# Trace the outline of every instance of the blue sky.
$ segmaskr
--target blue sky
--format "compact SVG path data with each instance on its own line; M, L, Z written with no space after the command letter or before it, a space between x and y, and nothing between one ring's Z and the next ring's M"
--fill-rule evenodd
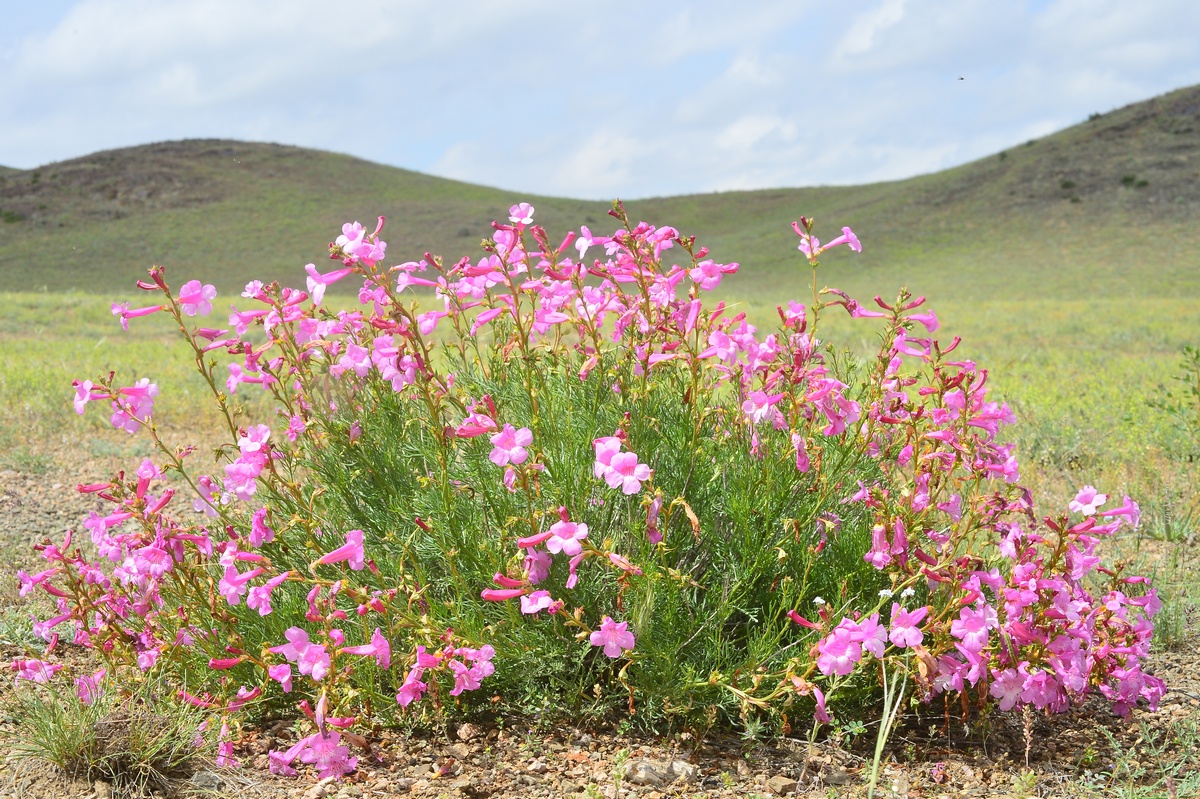
M26 168L110 148L178 138L215 137L278 142L327 149L431 173L523 192L592 198L637 197L728 189L854 183L901 178L963 163L1140 99L1200 81L1200 4L1193 0L889 0L717 2L583 2L449 0L427 3L374 0L97 0L0 2L0 164Z

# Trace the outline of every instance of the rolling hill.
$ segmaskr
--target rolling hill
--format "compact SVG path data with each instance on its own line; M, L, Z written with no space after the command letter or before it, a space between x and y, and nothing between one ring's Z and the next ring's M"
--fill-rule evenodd
M801 214L816 216L826 238L844 224L854 227L866 245L862 257L829 256L830 281L853 291L893 293L902 282L931 295L957 299L1200 296L1200 85L1180 90L1092 118L1071 128L953 169L900 181L854 186L730 192L637 200L627 204L633 216L696 234L722 260L738 260L743 267L735 292L771 297L796 275L795 239L787 224ZM453 259L478 252L478 242L513 201L528 200L553 236L580 224L607 229L606 203L524 195L443 179L333 153L280 145L213 140L186 140L108 151L27 170L0 169L0 291L69 290L123 294L151 263L165 264L175 282L197 276L229 292L253 277L298 283L304 263L325 258L324 245L346 220L388 216L389 254L401 262L431 251Z

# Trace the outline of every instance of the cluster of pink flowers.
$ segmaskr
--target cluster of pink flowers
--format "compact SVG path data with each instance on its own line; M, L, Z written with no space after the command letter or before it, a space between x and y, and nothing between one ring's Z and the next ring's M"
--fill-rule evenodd
M410 514L383 531L360 519L349 531L328 521L320 487L305 484L304 448L366 447L378 402L362 402L364 395L416 406L440 454L401 476L438 492L437 506L499 495L526 508L480 532L500 555L489 585L470 584L462 597L518 623L565 630L604 653L606 668L634 670L655 638L622 616L625 592L652 583L647 574L685 584L689 576L659 563L680 535L701 538L701 521L683 496L663 496L669 471L626 413L586 431L577 451L563 452L546 428L566 414L539 406L540 386L528 384L528 402L504 403L502 394L462 373L439 372L435 337L457 338L464 363L469 342L532 362L545 349L572 385L600 397L646 399L660 374L678 377L682 404L723 445L743 447L750 463L832 487L834 507L868 523L872 543L861 559L891 584L875 607L822 607L813 622L793 608L791 634L813 639L812 651L762 668L749 690L735 676L712 679L745 702L770 702L796 691L814 698L816 719L829 721L827 701L873 657L903 663L925 699L952 691L1058 711L1097 689L1122 713L1141 700L1156 705L1163 683L1141 670L1159 601L1144 580L1104 568L1096 547L1139 514L1132 500L1104 512L1108 498L1087 485L1061 517L1035 520L1011 444L1000 443L1000 429L1014 420L1010 408L987 397L987 373L932 338L938 319L907 293L871 311L838 290L814 291L814 304L779 306L781 328L766 335L722 303L707 308L701 298L739 265L719 263L673 228L628 221L608 237L584 227L554 245L525 203L514 205L480 258L447 266L433 256L385 267L386 243L356 222L344 225L329 254L341 267L324 274L309 263L305 290L250 282L242 297L263 306L230 313L229 329L197 328L188 336L199 363L221 350L232 360L218 371L201 366L214 395L255 384L275 399L288 432L273 439L268 424L238 425L226 409L233 442L220 478L188 477L187 450L162 449L165 459L103 485L79 486L114 505L83 522L100 557L93 563L67 540L39 547L48 569L19 577L22 596L39 588L54 598L57 614L34 627L53 650L63 629L71 641L147 671L199 660L210 670L207 691L181 698L228 718L270 692L295 696L317 731L271 757L272 771L293 775L297 761L337 777L356 767L343 740L360 715L354 679L388 679L405 710L446 683L451 698L479 689L505 655L489 644L434 625L432 581L406 561L431 522ZM814 334L819 316L833 305L855 317L886 319L884 346L861 387L842 382ZM158 387L146 379L122 388L109 380L75 382L76 411L94 400L111 399L114 425L131 432L149 423ZM112 308L123 323L155 312L177 319L211 313L214 288L192 280L173 296L158 267L138 287L165 295L162 306ZM827 446L852 447L870 467L849 480L828 479ZM802 217L799 249L813 265L833 246L862 247L850 228L823 246ZM351 276L362 277L358 311L324 308L326 288ZM842 518L828 510L818 518L809 553L815 560L838 534ZM46 659L15 661L18 678L47 683L61 667ZM561 496L550 489L572 482L566 464L590 464L596 485ZM80 699L98 697L105 673L75 678ZM445 476L459 462L480 463L470 485ZM399 300L410 289L433 294L432 311ZM645 511L645 541L628 535L638 502ZM198 520L184 518L172 501L187 489ZM577 597L600 584L612 595L584 607ZM233 739L223 731L221 757L232 764ZM461 548L442 557L453 572ZM167 473L184 476L179 486L166 486Z

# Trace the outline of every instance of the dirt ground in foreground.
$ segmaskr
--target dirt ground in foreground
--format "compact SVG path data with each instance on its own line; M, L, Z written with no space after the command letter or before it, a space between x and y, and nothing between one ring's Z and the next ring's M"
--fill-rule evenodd
M384 731L359 758L359 769L340 782L318 781L310 774L281 779L267 772L267 749L284 747L295 739L289 724L282 724L253 733L237 750L243 769L202 768L177 786L176 794L302 799L363 799L392 796L485 798L602 797L609 799L659 799L663 797L865 797L875 731L870 723L856 740L809 742L793 738L750 741L729 736L697 741L685 733L668 739L646 739L571 728L529 729L511 724L501 729L464 724L437 737L404 737ZM1056 718L1035 715L1028 749L1020 714L995 713L987 724L963 724L952 707L948 716L939 702L909 714L892 736L883 759L877 797L1189 796L1200 768L1200 640L1194 607L1183 622L1182 638L1171 651L1154 652L1146 669L1166 680L1168 691L1156 714L1139 707L1128 720L1117 718L1097 699ZM27 613L16 593L16 570L38 564L30 545L78 526L97 501L72 490L77 478L57 466L34 473L0 470L0 608L11 621ZM105 783L72 778L52 766L9 753L0 762L0 797L112 799L121 794ZM0 654L7 660L27 654L15 640L4 640ZM1200 549L1194 542L1178 544L1184 563L1194 563ZM7 714L0 717L0 733L13 734L18 720ZM1169 555L1166 545L1158 545L1160 558ZM1155 556L1154 541L1142 548ZM5 682L0 699L13 689Z

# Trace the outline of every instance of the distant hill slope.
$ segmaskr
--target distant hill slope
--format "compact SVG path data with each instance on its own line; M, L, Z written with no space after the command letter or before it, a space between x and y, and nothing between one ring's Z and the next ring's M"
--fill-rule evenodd
M1118 296L1200 296L1200 179L1200 86L1187 88L1095 117L1066 130L960 167L901 181L855 186L733 192L639 200L628 204L634 216L696 234L720 258L742 262L741 292L772 297L796 274L795 238L787 224L802 214L816 216L826 238L843 225L853 226L866 244L861 258L830 257L830 281L857 291L892 293L902 281L926 293L964 297L1073 296L1073 292ZM431 251L451 259L478 252L478 242L513 201L528 200L537 207L537 219L555 235L580 224L606 231L606 203L523 195L434 177L337 154L279 145L210 140L185 140L110 151L23 171L0 169L0 290L69 289L103 292L123 291L152 263L164 263L175 281L198 276L229 292L253 276L299 283L304 263L324 259L323 243L337 235L342 221L387 215L389 252L398 263Z

